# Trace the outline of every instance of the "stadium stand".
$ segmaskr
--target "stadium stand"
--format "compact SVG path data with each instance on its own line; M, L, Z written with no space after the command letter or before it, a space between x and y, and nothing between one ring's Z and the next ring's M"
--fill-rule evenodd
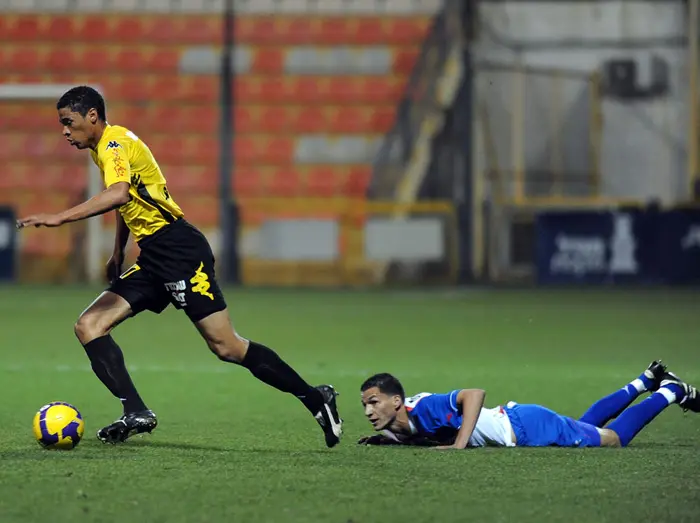
M394 119L395 108L440 1L386 0L325 1L278 0L274 1L238 2L235 99L234 192L241 201L253 196L306 197L363 196L371 174L371 161ZM222 34L221 2L152 0L143 2L120 0L107 2L110 13L98 12L101 0L4 0L0 28L0 83L99 83L107 97L109 123L127 125L147 142L160 162L173 193L192 219L203 227L215 227L218 221L217 188L219 149L219 80L217 76ZM0 204L14 204L20 214L36 210L55 211L81 196L87 181L85 156L63 144L53 105L45 101L2 102L0 117L0 159L5 165ZM54 243L39 240L37 248L55 249ZM47 171L47 158L58 160ZM28 198L40 192L52 197ZM80 14L66 13L75 8Z

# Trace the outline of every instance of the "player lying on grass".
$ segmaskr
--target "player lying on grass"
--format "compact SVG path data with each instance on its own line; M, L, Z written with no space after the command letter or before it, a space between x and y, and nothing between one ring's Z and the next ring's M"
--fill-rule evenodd
M104 98L95 90L86 86L78 86L66 92L56 103L63 135L69 144L79 149L89 149L93 160L101 171L106 189L88 201L57 214L41 214L18 219L17 228L32 226L54 227L116 210L117 228L113 254L106 267L110 286L80 316L75 326L75 333L84 347L96 375L115 397L121 399L124 413L116 422L98 431L98 438L104 442L115 443L124 441L133 434L152 431L157 425L156 417L139 395L126 368L122 352L110 333L121 322L147 309L159 314L170 304L184 311L211 349L221 360L244 366L258 379L279 390L296 396L313 415L324 431L326 444L331 447L338 443L342 432L342 422L337 411L335 390L329 385L313 387L306 382L270 348L242 337L233 330L224 298L215 278L213 253L202 232L185 220L184 214L167 189L165 179L149 148L129 129L107 124ZM136 263L120 275L130 232L139 245L140 253Z
M558 414L540 405L510 403L493 408L484 408L485 391L478 389L455 390L446 394L421 393L406 399L401 383L391 374L376 374L361 385L362 401L367 418L379 434L360 439L358 443L367 445L398 444L429 446L445 449L459 449L488 446L512 447L516 446L535 447L551 446L570 447L626 447L640 430L668 406L676 402L686 411L700 412L700 396L695 388L668 371L663 364L655 361L636 379L621 389L599 400L578 420ZM639 395L647 391L653 394L635 406L629 406Z

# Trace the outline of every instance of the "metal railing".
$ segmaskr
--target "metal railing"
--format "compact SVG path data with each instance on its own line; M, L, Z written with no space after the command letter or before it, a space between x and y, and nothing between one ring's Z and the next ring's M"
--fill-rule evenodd
M410 160L422 124L428 116L442 110L437 98L439 84L450 50L451 43L460 35L467 3L463 0L446 0L444 7L434 18L430 31L424 42L418 59L413 69L397 108L394 124L385 137L374 160L372 177L368 192L369 198L391 198L405 168Z

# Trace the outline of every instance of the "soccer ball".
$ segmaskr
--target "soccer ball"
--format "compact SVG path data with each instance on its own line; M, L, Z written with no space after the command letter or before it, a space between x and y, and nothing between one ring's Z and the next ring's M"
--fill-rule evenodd
M42 407L36 414L33 421L33 432L38 443L46 449L69 450L78 445L84 433L84 422L80 413L74 406L64 402L52 402Z

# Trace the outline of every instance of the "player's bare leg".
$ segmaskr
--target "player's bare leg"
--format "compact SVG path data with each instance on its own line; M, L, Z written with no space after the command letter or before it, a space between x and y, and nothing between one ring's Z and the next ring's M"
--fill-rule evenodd
M110 335L112 329L133 314L130 305L124 298L110 291L105 291L81 314L75 325L75 333L89 357L93 371L114 396L122 402L125 414L112 424L98 431L97 437L104 442L115 443L123 441L133 434L152 431L157 425L156 415L146 407L136 389L126 368L122 351Z
M336 400L337 393L330 384L312 387L272 350L261 344L245 339L236 333L231 323L227 309L214 313L194 324L207 343L211 351L224 361L238 364L244 366L258 379L279 390L296 396L314 416L324 432L327 446L332 447L339 442L342 431L342 422L337 411Z

